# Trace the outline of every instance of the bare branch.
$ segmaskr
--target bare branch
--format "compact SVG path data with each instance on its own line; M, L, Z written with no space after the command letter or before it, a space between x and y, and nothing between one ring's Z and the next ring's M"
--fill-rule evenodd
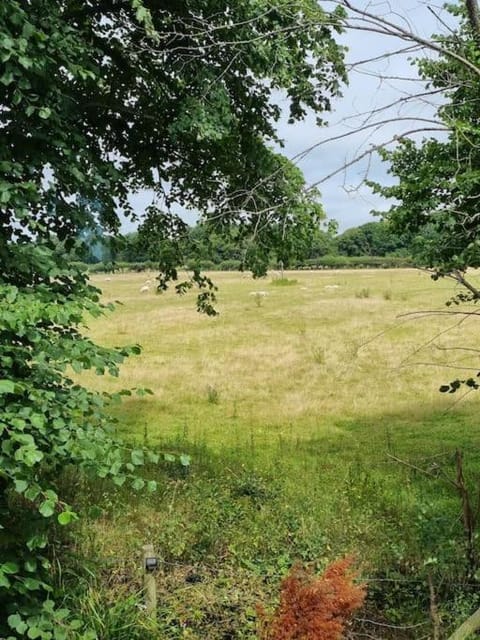
M399 140L403 137L405 137L419 133L438 131L447 132L450 130L446 127L439 127L428 127L418 128L407 131L400 135L396 134L393 137L386 141L378 144L373 145L367 150L350 161L346 162L340 167L310 185L309 189L314 189L334 176L344 171L349 167L359 162L363 159Z

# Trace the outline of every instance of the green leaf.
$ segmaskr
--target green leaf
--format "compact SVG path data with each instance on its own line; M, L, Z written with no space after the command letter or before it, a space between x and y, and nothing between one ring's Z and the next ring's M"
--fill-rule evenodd
M15 392L15 385L13 381L4 379L0 379L0 394L4 394L13 393Z
M26 69L30 69L33 65L33 61L31 58L24 56L19 56L18 59L19 64Z
M8 562L1 565L0 566L0 571L1 571L6 574L13 574L18 573L19 569L19 567L17 563L13 562Z
M40 581L33 578L24 578L23 581L24 586L30 591L35 591L40 589L44 587L44 584Z
M189 455L183 454L181 455L180 455L179 459L182 466L186 467L190 466L191 461L191 457Z
M28 483L24 480L20 479L16 479L18 480L15 480L15 488L16 492L20 493L24 493L27 489L28 487Z
M30 418L31 424L35 427L40 429L44 426L46 421L44 416L40 414L31 414Z
M143 465L145 461L144 457L144 453L143 450L139 449L133 449L131 453L131 460L134 465L138 466Z
M25 561L24 566L26 571L31 572L35 572L37 569L37 562L35 558L29 558Z
M73 360L70 364L75 373L81 373L83 369L83 366L81 362L76 360Z
M72 520L76 519L76 515L74 512L68 511L64 511L57 515L58 522L63 526L70 524Z
M44 456L42 452L35 448L29 447L22 447L22 454L23 460L27 466L32 467L43 459Z
M50 108L46 107L43 107L39 109L39 117L43 119L48 119L51 115L52 112Z
M10 71L6 71L0 78L0 82L3 84L7 86L11 84L14 80L14 76L12 72Z
M34 535L27 539L27 547L31 552L33 549L44 548L47 544L48 540L45 532Z
M28 488L25 492L25 498L26 498L31 501L34 502L40 493L40 489L38 486L34 485Z
M113 483L117 486L121 487L125 482L126 480L126 476L124 475L117 475L113 477Z
M34 626L30 626L27 632L27 637L33 640L42 636L42 632L41 628Z
M132 483L132 488L135 490L140 490L145 486L145 482L144 480L140 478L136 478Z
M7 621L10 627L16 631L20 634L23 634L27 630L28 626L22 619L19 614L13 614L8 617Z
M39 511L43 516L47 518L52 516L55 512L55 502L54 502L50 500L45 500L41 505L39 509Z
M11 584L9 580L6 575L1 572L0 573L0 588L5 588L9 589L11 586Z

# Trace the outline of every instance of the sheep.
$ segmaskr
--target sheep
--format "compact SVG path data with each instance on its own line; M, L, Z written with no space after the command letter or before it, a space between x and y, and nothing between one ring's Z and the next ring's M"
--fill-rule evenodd
M148 292L150 289L149 285L145 285L147 284L143 285L140 289L140 292L143 293Z

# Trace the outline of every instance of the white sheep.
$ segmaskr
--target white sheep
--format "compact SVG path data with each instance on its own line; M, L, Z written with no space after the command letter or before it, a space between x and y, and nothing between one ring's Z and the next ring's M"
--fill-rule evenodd
M149 285L145 284L140 288L140 292L143 293L148 292L150 289Z

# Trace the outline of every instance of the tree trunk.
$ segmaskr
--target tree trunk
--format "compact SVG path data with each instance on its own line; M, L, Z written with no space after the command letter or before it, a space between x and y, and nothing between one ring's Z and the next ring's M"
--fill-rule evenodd
M466 0L466 6L468 14L469 21L473 31L478 38L480 38L480 13L478 4L478 0Z

